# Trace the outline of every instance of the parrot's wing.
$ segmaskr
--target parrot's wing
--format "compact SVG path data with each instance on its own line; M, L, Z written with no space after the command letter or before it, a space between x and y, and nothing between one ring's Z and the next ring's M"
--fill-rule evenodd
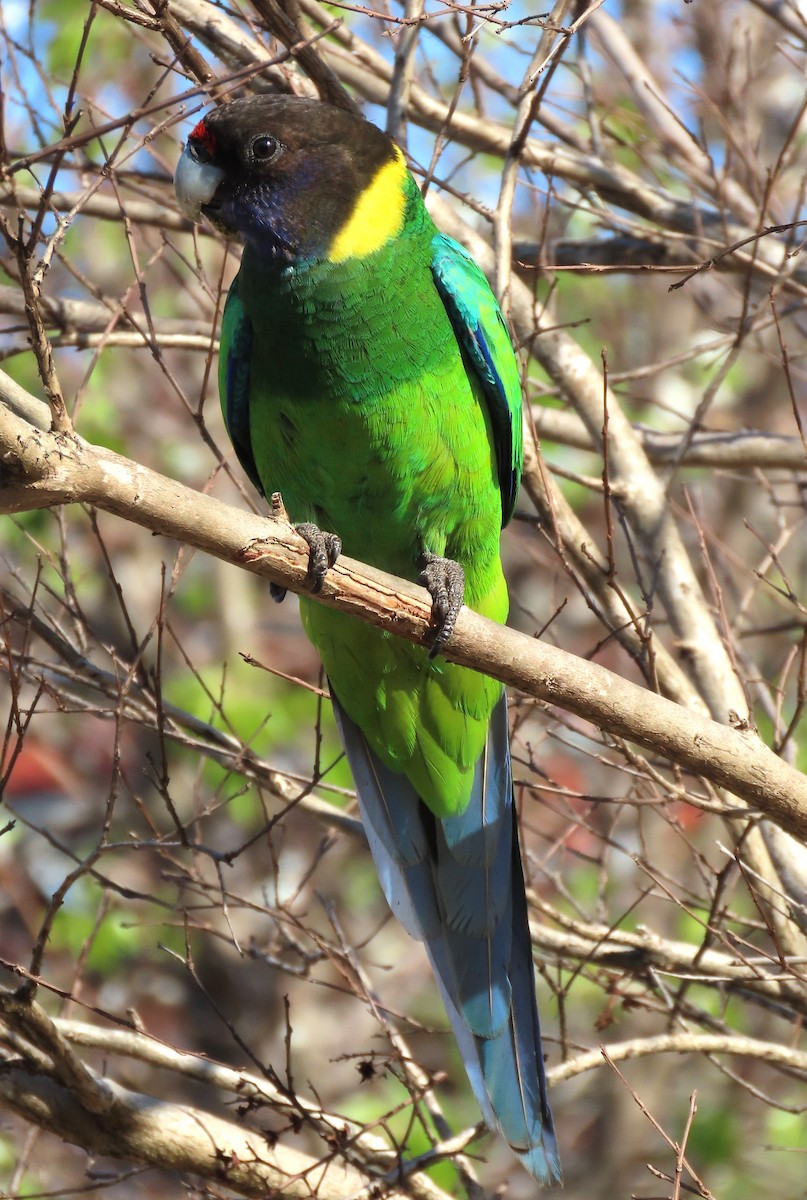
M523 456L521 414L522 397L520 375L511 340L499 307L482 270L461 245L449 237L438 233L432 240L432 274L459 342L466 353L481 383L489 408L494 438L502 499L503 525L507 524L514 510L521 476Z
M389 905L411 935L424 942L471 1083L487 1123L499 1129L530 1172L544 1184L562 1178L546 1090L523 876L517 840L508 739L506 702L503 696L492 715L487 746L477 765L470 803L461 815L440 819L433 815L404 776L390 771L381 763L358 728L332 696L337 723L357 787L365 830Z
M258 491L263 495L263 487L260 480L252 449L250 431L250 375L253 333L252 324L244 308L238 292L237 277L229 292L222 317L219 363L219 386L223 415L229 436L241 465Z

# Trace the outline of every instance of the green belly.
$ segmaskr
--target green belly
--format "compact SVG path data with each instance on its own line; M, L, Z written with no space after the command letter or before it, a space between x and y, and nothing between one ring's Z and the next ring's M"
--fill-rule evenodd
M344 553L415 581L419 574L418 560L424 550L457 560L466 573L466 603L500 622L507 617L507 595L500 562L501 497L487 409L476 376L470 377L444 308L428 277L429 311L390 314L403 290L333 281L327 269L323 280L293 279L286 292L277 286L251 307L253 343L250 377L250 441L265 492L280 491L292 521L310 520L342 537ZM489 717L502 691L498 683L453 664L324 606L303 600L300 605L306 631L320 652L332 688L383 763L407 775L426 803L439 814L457 811L467 802L475 764L484 748ZM404 292L416 295L416 271Z

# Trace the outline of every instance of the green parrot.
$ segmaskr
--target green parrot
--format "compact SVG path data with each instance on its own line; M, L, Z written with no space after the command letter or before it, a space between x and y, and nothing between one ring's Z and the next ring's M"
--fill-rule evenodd
M236 100L209 113L191 132L174 180L181 208L194 220L205 218L244 243L242 265L229 293L222 322L219 382L226 427L244 471L265 496L277 491L309 544L312 591L341 551L395 574L427 585L434 601L432 648L416 646L301 596L301 618L327 672L339 732L353 773L367 835L387 901L410 934L424 942L471 1083L489 1127L500 1130L529 1172L544 1185L560 1179L560 1164L546 1092L523 876L517 839L505 698L501 684L440 657L461 604L502 623L509 604L500 558L500 532L513 513L522 465L520 377L501 312L481 270L462 248L435 228L401 151L388 136L361 117L313 99L265 95Z

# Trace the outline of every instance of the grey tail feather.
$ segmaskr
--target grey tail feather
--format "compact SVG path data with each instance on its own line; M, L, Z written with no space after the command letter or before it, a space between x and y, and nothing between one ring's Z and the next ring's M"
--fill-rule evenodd
M383 765L332 692L335 717L355 781L367 837L387 901L410 935L424 942L467 1073L487 1125L500 1130L527 1170L543 1185L561 1181L561 1170L546 1088L523 875L512 794L506 702L503 696L492 715L486 748L477 766L471 801L463 814L441 820L433 815L406 778Z

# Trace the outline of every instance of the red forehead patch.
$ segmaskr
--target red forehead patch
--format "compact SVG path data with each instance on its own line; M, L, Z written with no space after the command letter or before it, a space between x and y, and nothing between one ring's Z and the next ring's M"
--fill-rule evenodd
M212 155L215 149L216 143L215 137L206 124L205 120L201 119L190 133L189 140L199 143Z

